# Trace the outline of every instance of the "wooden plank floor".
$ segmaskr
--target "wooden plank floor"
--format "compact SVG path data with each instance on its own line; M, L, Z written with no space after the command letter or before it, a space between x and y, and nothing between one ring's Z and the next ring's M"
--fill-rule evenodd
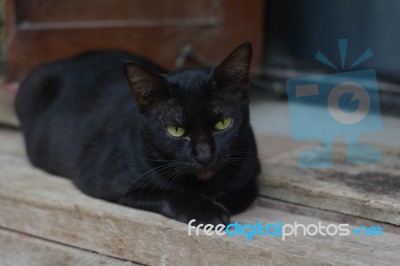
M87 251L57 243L48 241L24 234L19 233L6 230L0 228L0 265L5 266L56 266L70 265L79 266L97 265L112 266L131 266L140 265L131 262L105 256L100 254Z
M260 221L264 224L282 221L286 223L297 222L307 224L349 223L351 227L381 225L384 229L384 236L302 236L290 237L283 242L280 238L258 236L248 242L241 236L188 236L187 225L172 220L157 214L120 206L85 196L66 179L52 176L31 167L24 157L19 133L0 129L0 226L5 229L27 234L42 241L49 240L61 245L65 245L77 252L90 251L98 253L101 258L118 258L117 265L127 263L136 263L152 265L274 265L396 265L400 260L400 228L386 223L362 219L347 215L261 198L251 209L231 219L244 223L256 223ZM289 169L290 176L269 166L272 173L281 173L275 181L268 183L265 172L262 178L263 194L290 201L290 191L296 194L293 201L299 201L300 196L311 191L297 188L303 182L313 183L309 180L295 180L295 166L287 163L283 167ZM271 165L279 166L279 161L294 149L299 149L298 144L288 142L284 145L278 145L279 140L268 141L269 153L261 153L262 160L269 158ZM327 186L325 192L310 194L309 199L300 203L312 205L322 195L329 192ZM287 181L288 192L278 185L275 191L273 187L279 180L283 185L285 176L297 183L297 187ZM0 251L9 245L10 241L0 241ZM346 186L342 183L342 187L335 186L331 191L341 189ZM327 197L321 207L326 210ZM279 190L286 196L276 195ZM24 253L28 257L33 255L28 252ZM340 196L337 201L345 202ZM15 240L15 236L5 236L11 238ZM0 260L5 256L0 253ZM367 206L361 204L359 208Z
M258 144L263 167L263 171L260 179L261 185L261 195L271 198L326 210L329 210L393 224L400 225L400 152L399 148L393 148L381 145L375 146L380 149L382 158L381 162L374 164L347 164L346 159L346 146L339 144L334 147L334 167L322 169L307 169L298 167L298 156L301 151L318 148L318 144L312 143L300 144L289 139L269 136L258 136Z

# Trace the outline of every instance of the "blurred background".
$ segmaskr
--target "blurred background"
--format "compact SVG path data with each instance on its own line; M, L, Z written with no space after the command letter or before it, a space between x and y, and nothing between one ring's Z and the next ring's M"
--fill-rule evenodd
M349 39L347 66L355 61L358 56L369 47L375 55L354 69L375 69L378 76L381 110L385 115L383 132L375 136L372 141L397 142L394 136L400 132L400 124L396 117L400 114L400 71L399 56L400 38L397 33L400 29L400 2L396 0L351 0L320 1L316 0L255 0L249 1L229 0L195 0L191 1L177 0L84 0L55 1L51 0L0 0L0 37L1 55L0 116L0 124L18 126L11 107L18 84L32 68L43 62L69 57L88 50L111 49L125 50L147 57L168 69L190 66L212 66L219 62L235 47L243 41L251 41L255 49L251 71L253 88L251 93L253 124L258 132L290 136L289 115L287 109L286 80L290 78L338 72L313 59L319 49L336 65L340 65L340 59L337 38Z

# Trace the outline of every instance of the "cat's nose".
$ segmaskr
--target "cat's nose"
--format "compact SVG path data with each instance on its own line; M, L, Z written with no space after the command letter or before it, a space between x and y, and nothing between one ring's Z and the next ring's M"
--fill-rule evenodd
M209 155L199 156L196 157L196 160L201 164L205 165L211 162L212 160L212 156L210 153Z
M210 163L213 157L212 150L212 148L208 145L204 144L200 144L196 146L196 159L199 163L204 165Z

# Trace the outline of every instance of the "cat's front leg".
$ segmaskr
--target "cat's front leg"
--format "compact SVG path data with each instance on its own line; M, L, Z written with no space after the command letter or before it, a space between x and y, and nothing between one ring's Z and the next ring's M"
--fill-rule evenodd
M235 190L221 192L220 194L215 197L215 200L223 205L227 208L231 215L233 215L242 212L250 206L254 201L258 195L258 187L256 181L252 180L252 181L248 182L245 186L239 189Z
M186 223L194 219L197 220L192 224L211 224L215 225L222 224L227 225L230 221L230 213L224 205L214 200L214 198L206 195L194 192L168 192L154 188L150 188L145 190L137 190L133 191L126 197L120 201L121 204L141 209L148 210L159 213L165 216L172 218L181 222Z

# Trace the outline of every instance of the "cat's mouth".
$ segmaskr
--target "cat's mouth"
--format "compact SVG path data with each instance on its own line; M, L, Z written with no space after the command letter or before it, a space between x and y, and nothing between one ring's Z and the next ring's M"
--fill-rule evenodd
M214 175L216 171L215 169L205 168L204 169L200 169L195 172L195 174L200 180L207 181L211 179Z

